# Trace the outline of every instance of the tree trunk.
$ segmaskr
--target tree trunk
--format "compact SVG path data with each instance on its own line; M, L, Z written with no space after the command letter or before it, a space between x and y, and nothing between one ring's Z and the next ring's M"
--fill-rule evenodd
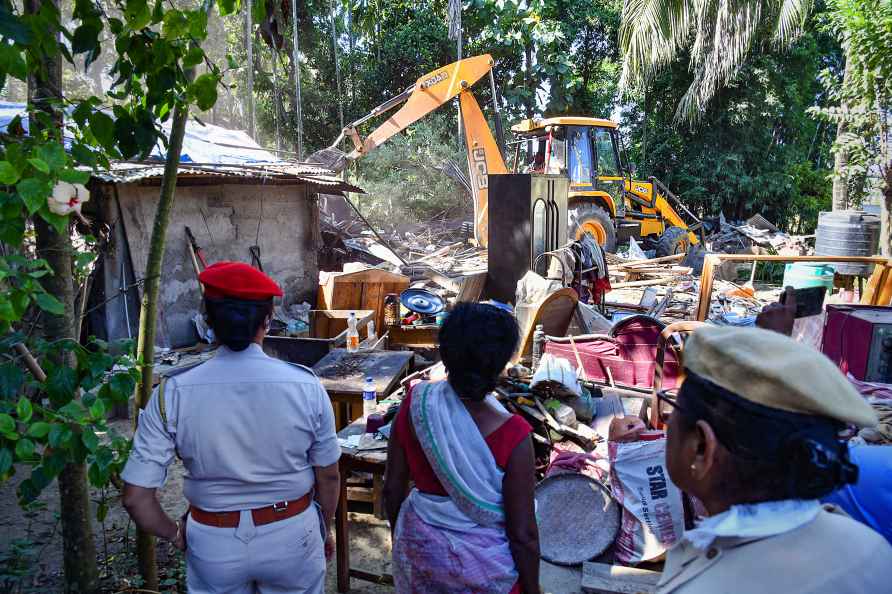
M843 210L847 209L849 205L848 188L848 176L846 170L848 163L848 155L847 151L838 146L847 131L847 126L844 121L840 121L837 126L836 140L837 146L834 153L834 164L832 188L832 210ZM844 69L843 86L845 90L849 77L849 70L848 49L845 56L846 62ZM840 107L845 110L847 107L843 98L843 102Z
M89 517L89 494L86 481L86 468L84 464L68 464L58 476L63 544L63 561L66 592L90 593L98 591L98 574L92 528ZM44 338L48 341L74 338L74 297L71 242L69 233L60 234L39 216L34 216L34 225L38 255L46 260L55 273L42 279L43 287L64 305L64 314L57 316L44 312ZM49 137L61 142L63 114L53 105L62 103L62 60L57 49L41 56L44 68L33 68L28 80L29 122L33 133L48 132ZM58 0L25 0L24 9L27 14L38 14L44 2L51 3L59 10ZM56 364L74 366L74 357L70 351L65 351L57 357ZM37 117L33 117L38 111L46 114L56 125L47 131Z

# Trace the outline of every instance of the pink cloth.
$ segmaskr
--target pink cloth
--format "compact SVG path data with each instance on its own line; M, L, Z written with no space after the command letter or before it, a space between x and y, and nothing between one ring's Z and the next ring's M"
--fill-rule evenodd
M892 384L879 383L873 382L866 382L858 380L849 373L847 377L849 380L862 396L886 400L892 400Z
M596 461L605 459L594 452L588 453L576 451L570 448L562 449L567 447L562 442L554 445L550 458L549 465L544 476L568 473L579 473L594 479L600 481L608 474L607 470L598 466ZM573 447L580 449L577 445Z
M504 575L506 569L515 565L512 557L502 558L492 552L504 537L495 529L482 528L472 532L454 531L429 525L418 516L411 505L404 504L398 519L393 551L393 574L397 594L520 594L519 582L509 590L499 592L492 577Z

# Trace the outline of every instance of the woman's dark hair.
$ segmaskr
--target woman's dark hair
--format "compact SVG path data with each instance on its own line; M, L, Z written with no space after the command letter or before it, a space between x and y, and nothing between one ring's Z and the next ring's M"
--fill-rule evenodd
M753 503L789 499L817 499L857 480L858 468L850 462L847 444L838 437L844 425L829 418L778 410L749 401L689 371L679 393L679 428L685 432L693 430L698 420L704 420L711 426L726 451L725 460L720 466L722 475L716 482L721 490L720 497L734 503Z
M259 329L266 319L273 311L273 299L261 301L251 301L225 298L223 299L205 299L205 307L207 315L207 321L212 328L218 341L234 351L241 351L247 348L253 341Z
M439 351L443 362L449 373L449 383L460 397L480 401L495 388L499 376L515 351L519 340L519 331L516 321L510 313L495 306L477 303L459 303L446 319L439 333Z

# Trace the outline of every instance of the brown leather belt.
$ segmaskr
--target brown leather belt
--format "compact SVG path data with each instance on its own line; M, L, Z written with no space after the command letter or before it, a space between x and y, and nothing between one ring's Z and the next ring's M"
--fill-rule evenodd
M254 525L259 526L287 519L300 514L308 508L312 499L310 492L300 498L290 501L284 501L265 507L251 510ZM189 513L193 520L205 525L226 528L235 528L239 526L241 511L211 512L194 507L190 507Z

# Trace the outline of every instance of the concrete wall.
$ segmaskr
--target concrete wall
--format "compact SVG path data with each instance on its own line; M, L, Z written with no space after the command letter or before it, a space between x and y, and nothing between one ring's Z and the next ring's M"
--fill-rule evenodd
M194 344L198 338L191 319L200 309L199 287L191 261L184 227L189 226L204 252L209 264L223 260L251 262L250 246L259 245L263 269L284 288L283 305L305 301L315 305L318 282L317 252L320 244L317 200L305 185L251 185L232 183L228 184L178 186L168 231L164 259L156 345L176 347ZM136 279L144 278L152 227L158 201L159 187L155 185L121 184L118 188L123 221Z

